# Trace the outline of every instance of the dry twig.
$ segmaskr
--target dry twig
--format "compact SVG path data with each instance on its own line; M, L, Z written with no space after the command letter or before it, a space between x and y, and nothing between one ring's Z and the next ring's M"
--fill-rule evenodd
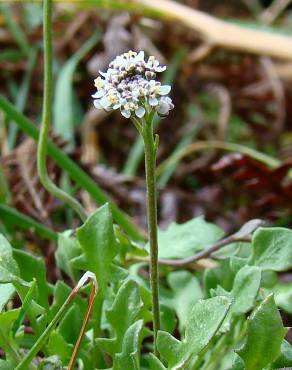
M223 247L229 244L239 242L245 242L247 243L251 241L251 234L258 228L264 225L266 223L262 220L258 219L254 219L245 223L238 231L231 235L227 237L220 240L209 247L203 250L192 256L182 259L159 259L158 262L160 265L164 265L174 267L183 267L192 265L196 262L202 260L205 265L206 261L206 258L210 257L215 252L219 250ZM130 258L136 261L149 262L149 258L138 257ZM211 262L208 263L208 267Z
M273 57L292 60L292 38L287 36L244 27L221 20L214 17L171 0L131 0L129 4L138 5L133 7L133 11L137 12L146 12L149 14L155 15L163 19L177 21L200 33L203 38L215 45L224 47L230 49L253 53L259 55L267 55ZM120 3L128 3L130 1L120 0Z

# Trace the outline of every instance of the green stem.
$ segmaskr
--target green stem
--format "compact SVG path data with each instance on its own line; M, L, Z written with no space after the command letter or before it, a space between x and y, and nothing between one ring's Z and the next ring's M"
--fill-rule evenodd
M51 181L47 172L46 163L47 145L50 126L52 119L52 94L53 90L52 65L52 29L51 25L52 11L52 0L44 0L43 17L44 26L43 29L44 51L44 85L43 108L43 113L42 122L38 145L37 158L37 163L39 178L46 190L72 207L79 216L83 222L86 220L87 216L85 211L78 201L73 198L68 194L59 188Z
M26 355L15 369L16 370L26 370L36 355L43 346L47 340L50 333L58 322L61 320L67 309L72 299L71 293L62 306L53 319L42 334L37 340L35 343Z
M156 182L155 170L156 160L156 153L157 147L153 132L153 117L149 117L143 126L142 135L144 143L145 155L145 168L146 176L147 198L147 208L148 228L150 248L150 281L152 297L153 326L154 336L154 352L157 357L158 355L156 344L157 333L160 328L159 290L158 261L158 252L157 229L157 205Z
M44 345L46 341L47 341L52 330L63 317L70 304L76 295L82 287L86 284L89 279L93 281L93 287L90 295L88 308L87 313L82 326L81 335L73 352L77 354L79 347L81 341L91 312L92 306L93 301L98 290L98 285L95 276L92 272L88 271L80 278L77 284L67 298L52 320L41 335L30 349L29 351L15 369L16 370L28 370L29 366L34 358Z
M213 370L218 368L218 364L222 359L223 354L227 352L224 351L226 347L226 342L228 338L227 334L226 334L220 338L213 348L209 358L205 364L201 367L201 370Z

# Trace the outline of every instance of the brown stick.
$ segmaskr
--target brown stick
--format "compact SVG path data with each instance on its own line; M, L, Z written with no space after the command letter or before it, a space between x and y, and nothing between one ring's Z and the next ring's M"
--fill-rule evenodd
M192 264L193 263L201 259L208 257L213 253L217 251L222 248L222 247L235 242L244 242L248 243L252 240L248 237L244 238L234 238L232 235L219 241L213 245L209 248L202 251L190 257L178 260L172 259L159 259L159 264L161 265L165 265L175 267L181 267Z
M251 242L251 234L259 227L264 225L264 221L259 219L255 219L249 221L242 226L237 232L225 238L220 240L208 248L203 250L196 254L192 256L182 259L178 260L170 259L159 259L159 264L164 265L179 267L185 266L195 262L203 258L208 257L213 253L221 248L226 245L236 242Z
M133 12L147 11L161 18L169 20L177 21L200 33L204 39L215 45L224 47L230 49L253 53L259 55L265 55L278 58L292 60L292 38L288 36L266 32L266 31L252 29L227 22L214 17L171 0L120 0L120 4L128 4L133 5Z
M235 233L225 238L220 240L209 247L203 250L192 256L182 259L159 259L158 262L160 265L164 265L174 267L181 267L185 266L190 265L197 261L210 256L216 251L229 244L236 242L251 242L251 234L259 227L264 225L266 223L260 219L254 219L247 222ZM149 258L139 257L134 257L133 260L138 261L149 262Z
M88 301L88 305L87 309L78 338L73 350L68 366L68 370L72 370L74 369L78 353L79 350L84 336L85 335L85 331L91 315L95 298L97 293L97 285L95 281L95 279L93 282L91 291L90 296Z

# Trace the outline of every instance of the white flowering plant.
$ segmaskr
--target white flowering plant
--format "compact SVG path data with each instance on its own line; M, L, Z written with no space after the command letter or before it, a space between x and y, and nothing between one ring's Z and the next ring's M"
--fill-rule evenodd
M171 90L171 86L162 84L156 80L158 74L165 70L167 66L161 66L159 62L154 56L150 56L146 62L143 50L139 52L130 51L116 57L110 64L107 72L100 72L100 76L95 79L96 94L92 95L95 107L107 111L115 110L119 109L122 115L126 118L135 117L141 119L154 111L163 117L167 116L170 110L174 108L171 98L167 96Z
M156 179L155 170L158 142L158 135L154 136L153 123L153 118L156 112L159 116L164 117L168 115L170 110L174 108L171 98L167 96L171 90L171 86L162 84L156 80L158 74L166 70L166 66L161 66L159 62L154 56L150 56L146 61L144 51L136 52L131 50L118 56L109 64L109 69L105 72L99 72L102 77L98 76L95 81L96 93L93 95L95 107L107 111L115 110L119 109L121 113L124 117L132 120L143 139L145 151L145 165L147 192L147 204L148 224L150 251L150 282L152 297L153 325L154 337L154 352L157 356L157 348L156 344L157 334L160 326L159 289L158 266L157 218Z

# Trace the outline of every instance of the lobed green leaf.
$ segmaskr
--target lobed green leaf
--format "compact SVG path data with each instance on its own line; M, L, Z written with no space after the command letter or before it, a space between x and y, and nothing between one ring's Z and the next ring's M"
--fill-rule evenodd
M107 284L111 279L111 266L114 258L118 251L117 243L114 234L113 223L110 206L107 204L98 209L94 214L90 216L82 226L76 231L77 238L84 253L86 264L83 269L92 271L96 276L102 296L106 293Z
M249 264L258 266L266 270L281 271L285 271L292 267L292 230L284 228L278 227L274 227L272 228L260 228L253 233L252 244L252 254L249 260Z
M159 230L158 235L159 257L163 259L172 258L177 258L179 259L188 257L201 250L221 238L224 234L223 230L213 224L206 222L203 217L198 217L181 224L173 223L164 231Z
M195 304L191 313L186 327L185 338L181 342L166 332L158 331L157 343L157 347L161 355L168 363L169 369L183 369L187 367L188 362L201 352L209 343L221 325L229 310L232 302L226 297L221 297L217 296L206 300L201 300Z
M276 307L273 295L271 294L258 306L248 320L247 327L247 335L246 342L243 347L239 350L237 352L244 361L246 370L260 370L265 368L269 364L276 360L279 357L280 353L281 344L287 332L282 323L281 317Z

